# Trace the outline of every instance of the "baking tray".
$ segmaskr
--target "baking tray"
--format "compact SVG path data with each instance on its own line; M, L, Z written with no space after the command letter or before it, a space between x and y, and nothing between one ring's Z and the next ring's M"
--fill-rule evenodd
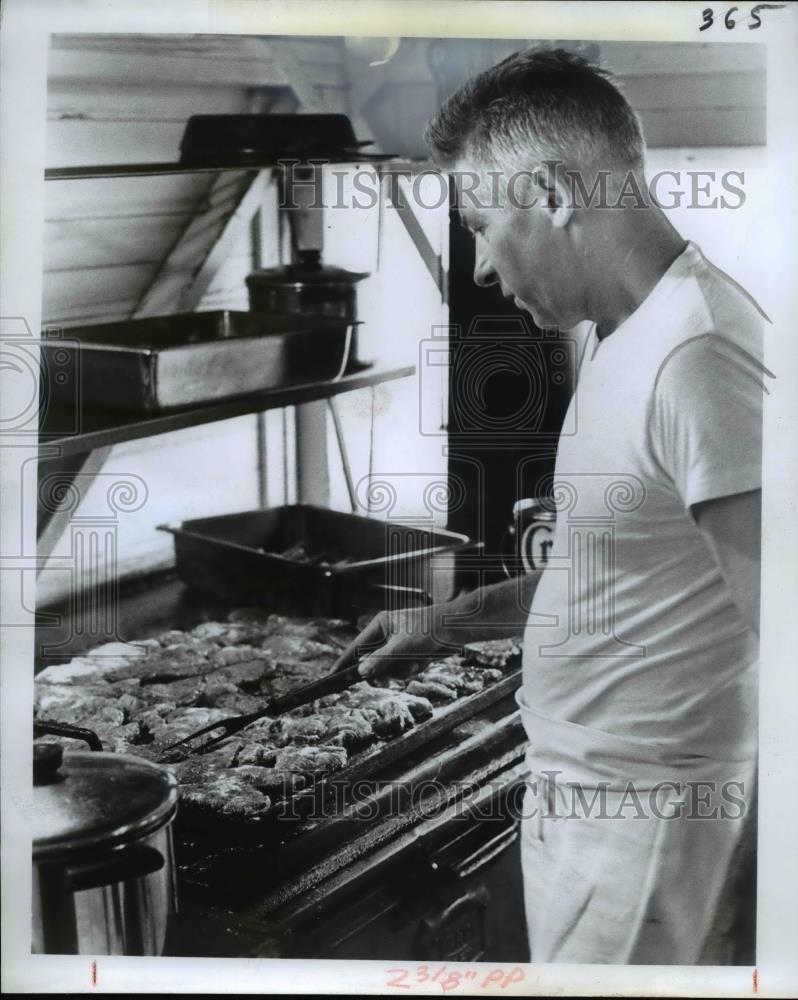
M352 156L356 157L362 148L373 144L373 140L357 140L347 115L326 113L292 114L254 114L193 115L189 118L181 142L180 162L222 164L275 163L282 160Z
M170 410L302 382L334 378L345 368L349 324L340 319L262 314L242 311L221 310L178 314L43 332L44 371L60 373L41 388L51 402L75 404L76 386L82 405L141 412Z
M375 592L374 585L420 589L436 602L452 597L455 570L453 554L478 546L467 536L438 528L430 529L303 504L296 504L158 526L174 536L177 573L188 586L237 602L261 604L295 613L356 620L362 614L383 609L387 594ZM312 562L279 554L293 551L300 542Z

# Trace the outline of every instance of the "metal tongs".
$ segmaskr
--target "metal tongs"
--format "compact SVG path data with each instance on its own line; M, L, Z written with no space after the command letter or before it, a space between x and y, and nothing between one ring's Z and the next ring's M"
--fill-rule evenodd
M245 715L235 716L207 725L186 737L163 748L163 753L181 746L187 746L202 737L217 730L222 730L218 735L190 749L189 754L204 754L231 736L239 732L257 720L272 715L277 716L326 695L344 690L354 682L365 679L359 674L359 653L371 651L360 644L353 654L354 645L350 645L340 656L327 675L283 696L270 700L263 709ZM432 597L421 588L384 584L374 584L373 590L382 594L391 594L405 601L411 597L427 605L432 603ZM350 662L354 654L355 660Z
M362 679L358 672L358 661L345 669L336 671L337 663L333 667L332 672L320 679L303 686L285 695L269 701L263 709L244 715L230 717L208 725L164 748L163 752L182 746L187 746L202 737L217 730L222 730L219 734L190 749L190 754L202 754L206 753L223 741L242 730L252 723L266 716L277 716L290 710L313 701L322 696L343 690L355 681Z

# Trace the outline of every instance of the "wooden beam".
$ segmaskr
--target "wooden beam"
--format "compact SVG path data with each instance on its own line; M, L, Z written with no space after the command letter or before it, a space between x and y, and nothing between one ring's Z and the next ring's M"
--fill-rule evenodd
M211 283L219 268L263 201L270 179L269 172L222 173L214 179L203 211L197 212L160 266L152 282L133 313L136 318L180 311L190 311L194 309Z

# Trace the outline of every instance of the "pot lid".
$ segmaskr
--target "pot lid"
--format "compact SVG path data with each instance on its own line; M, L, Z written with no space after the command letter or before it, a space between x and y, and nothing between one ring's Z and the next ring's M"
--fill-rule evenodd
M34 776L32 832L34 860L54 860L64 855L113 847L139 839L162 826L171 818L177 804L177 779L164 768L136 757L114 753L82 751L64 752L60 744L34 744Z
M284 285L289 284L351 284L369 276L367 272L353 272L337 266L322 264L319 250L301 250L298 261L284 266L256 270L248 276L247 281L254 281L260 284Z

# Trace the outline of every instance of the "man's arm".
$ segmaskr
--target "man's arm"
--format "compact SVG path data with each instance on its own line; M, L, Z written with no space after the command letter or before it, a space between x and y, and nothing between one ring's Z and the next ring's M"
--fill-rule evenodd
M691 509L700 531L716 560L733 599L748 625L759 635L761 540L761 491L757 490L696 503Z
M360 674L370 676L384 671L397 662L457 653L465 643L486 639L516 636L523 632L534 592L541 576L539 571L464 593L448 603L394 612L382 612L375 617L344 653L337 669L343 669L361 656Z

